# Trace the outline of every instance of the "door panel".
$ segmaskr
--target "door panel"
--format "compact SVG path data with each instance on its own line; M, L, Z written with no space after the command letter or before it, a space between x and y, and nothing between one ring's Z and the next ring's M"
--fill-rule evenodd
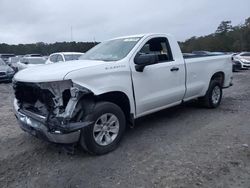
M137 115L143 114L149 111L165 106L170 105L177 102L182 100L185 92L185 68L182 62L171 61L171 62L159 63L145 67L143 72L132 71L133 82L135 90L135 95L137 110ZM180 69L177 71L170 71L173 67L177 67Z
M151 54L157 57L154 64L149 65L144 68L143 72L138 72L134 69L132 69L132 77L134 86L134 90L136 106L136 111L137 117L145 114L151 111L155 111L159 108L180 102L181 102L184 96L185 92L185 67L183 59L181 58L174 60L167 38L163 37L156 37L150 39L144 43L137 53L136 57ZM134 63L134 59L132 59L131 65L135 65Z

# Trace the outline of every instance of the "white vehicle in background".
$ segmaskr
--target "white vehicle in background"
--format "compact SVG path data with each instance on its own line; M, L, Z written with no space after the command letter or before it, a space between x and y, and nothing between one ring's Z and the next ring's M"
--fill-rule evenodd
M75 52L58 52L60 53L55 53L51 54L45 64L50 64L52 63L63 62L77 60L78 60L80 56L84 54L85 53Z
M11 57L8 59L8 63L7 63L16 73L18 71L17 66L17 62L21 60L20 59L23 57L19 56L14 56L16 57Z
M222 89L232 86L232 64L230 55L212 56L184 59L178 44L173 36L164 34L140 34L142 35L129 36L112 39L99 44L90 50L73 63L57 63L24 70L16 74L13 81L13 87L15 91L14 107L16 116L23 130L39 138L58 143L80 143L82 148L93 154L103 154L115 150L122 138L126 126L135 124L135 119L182 103L194 99L199 99L207 108L215 108L220 105L222 97Z
M241 69L248 68L250 68L250 52L243 52L239 54L232 57L233 61L239 65Z
M24 57L42 57L42 55L40 54L28 54L24 55Z
M8 59L11 57L15 57L15 54L12 54L7 53L3 54L0 54L0 58L5 62L8 63Z
M15 73L15 71L10 67L0 58L0 83L3 81L11 81Z
M44 57L25 57L21 58L18 62L13 65L14 69L15 70L19 71L26 68L42 65L44 65L46 60Z

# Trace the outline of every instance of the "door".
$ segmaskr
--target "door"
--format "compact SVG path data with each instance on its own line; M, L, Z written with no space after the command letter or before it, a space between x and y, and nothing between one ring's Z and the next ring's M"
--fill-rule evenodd
M157 111L171 105L177 104L181 102L185 93L185 67L183 59L175 60L172 54L170 46L167 38L163 37L156 37L148 40L138 52L137 55L150 54L155 54L158 60L156 63L146 66L142 72L139 72L132 68L132 78L134 86L134 90L136 106L136 111L137 117L145 115L154 111Z

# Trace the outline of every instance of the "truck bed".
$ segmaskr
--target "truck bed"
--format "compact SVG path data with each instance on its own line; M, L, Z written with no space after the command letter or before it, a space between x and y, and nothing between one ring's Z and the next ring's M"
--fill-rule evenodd
M191 55L183 55L183 58L186 59L197 58L208 57L221 56L226 56L224 55L198 55L195 54Z
M231 82L232 72L232 65L231 56L229 55L215 55L211 56L200 56L189 58L185 58L186 70L186 79L187 77L186 84L187 92L185 97L188 99L196 94L198 95L196 96L201 96L205 94L208 88L203 86L207 85L205 82L209 83L209 81L215 72L223 72L224 76L224 83L223 87L229 87Z

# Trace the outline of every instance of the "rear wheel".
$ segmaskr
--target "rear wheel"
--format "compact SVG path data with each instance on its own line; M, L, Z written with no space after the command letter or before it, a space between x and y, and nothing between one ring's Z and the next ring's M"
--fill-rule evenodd
M220 105L222 97L222 88L221 84L217 81L216 80L212 80L208 89L208 91L207 91L205 96L200 99L201 103L202 102L205 107L210 108L216 108Z
M81 146L90 153L93 154L99 155L107 153L116 149L124 133L125 128L126 124L125 116L123 112L120 107L113 103L107 102L98 102L95 106L93 113L86 117L85 120L93 122L93 124L87 127L82 129L80 141Z

